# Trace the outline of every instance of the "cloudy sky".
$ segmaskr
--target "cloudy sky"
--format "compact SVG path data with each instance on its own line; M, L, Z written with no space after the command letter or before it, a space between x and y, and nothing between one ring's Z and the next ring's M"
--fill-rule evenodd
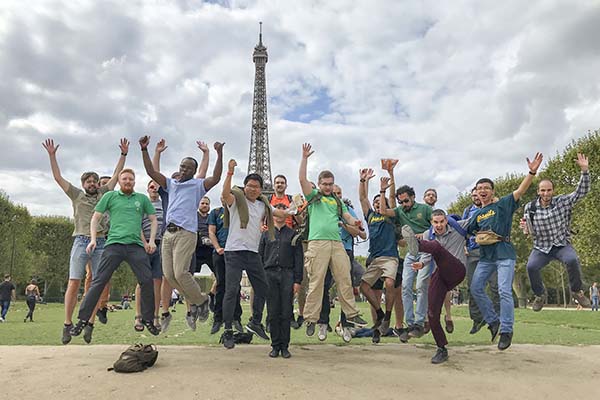
M258 21L264 22L264 43L268 48L267 81L272 172L288 175L291 193L299 191L297 171L303 141L312 143L316 151L309 161L309 174L313 180L320 169L331 169L347 195L357 204L356 183L360 166L378 168L380 157L400 158L395 179L415 187L419 198L427 187L437 187L441 206L447 206L459 192L468 190L477 178L526 171L525 158L539 151L550 157L575 138L600 127L600 3L561 1L319 1L83 1L3 1L0 7L0 131L2 139L0 162L0 187L14 201L26 205L33 214L71 215L70 202L51 178L47 154L40 143L49 136L61 145L57 158L65 178L77 185L81 171L92 170L108 175L119 158L118 139L125 136L133 142L127 164L140 172L137 189L143 192L146 183L136 138L149 133L153 145L161 136L170 145L163 158L163 171L174 172L182 156L199 155L194 140L225 141L225 157L239 160L238 181L242 179L248 163L254 70L251 54L258 38ZM218 190L211 191L211 199L218 199Z

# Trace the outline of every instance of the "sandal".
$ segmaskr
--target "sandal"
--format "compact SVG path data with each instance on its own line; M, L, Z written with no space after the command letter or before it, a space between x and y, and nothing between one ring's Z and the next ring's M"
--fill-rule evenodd
M154 324L152 321L143 320L141 321L143 325L144 326L145 326L149 333L155 336L159 335L160 331Z
M160 331L161 329L160 317L159 316L155 316L154 318L154 322L153 322L155 327Z
M144 329L144 325L142 321L141 316L136 316L135 319L134 330L138 332L142 332Z

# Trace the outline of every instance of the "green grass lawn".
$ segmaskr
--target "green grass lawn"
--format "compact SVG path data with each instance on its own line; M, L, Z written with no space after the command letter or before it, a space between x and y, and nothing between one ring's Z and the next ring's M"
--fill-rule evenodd
M535 314L532 310L516 309L515 314L516 322L513 343L573 345L585 345L600 344L600 312L547 309ZM211 321L199 325L195 333L188 329L185 323L185 306L178 304L168 335L154 337L144 332L138 333L133 330L133 324L135 312L131 310L116 311L108 314L109 321L107 325L102 325L97 322L95 326L93 344L129 344L142 341L166 345L218 345L220 334L209 335ZM0 345L60 345L63 316L63 304L37 305L33 323L22 322L27 310L25 302L11 303L6 322L0 324ZM447 335L451 345L489 344L489 332L485 328L476 335L468 335L471 325L467 306L453 307L454 333ZM292 330L291 344L319 344L317 337L307 338L303 329ZM419 339L412 339L409 343L434 344L433 337L429 334ZM331 333L325 343L343 345L342 339ZM371 344L371 338L354 338L352 344ZM366 303L358 303L368 321L370 316ZM337 306L332 311L332 321L337 321L341 307ZM248 304L243 304L244 313L242 318L245 322L250 314ZM382 338L382 343L398 342L397 338ZM73 338L72 344L85 344L81 337ZM267 342L255 337L253 343L268 344Z

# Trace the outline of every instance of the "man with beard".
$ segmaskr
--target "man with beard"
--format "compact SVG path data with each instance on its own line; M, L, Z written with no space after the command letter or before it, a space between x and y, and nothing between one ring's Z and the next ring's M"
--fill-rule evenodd
M223 144L217 142L213 145L217 153L217 158L212 176L205 179L195 179L194 175L198 168L198 163L193 157L186 157L181 161L179 170L180 174L178 179L167 178L155 169L148 153L149 136L145 136L139 139L145 169L148 175L169 193L169 205L165 219L166 227L161 246L163 272L169 283L181 293L190 303L190 319L192 330L197 320L207 321L209 313L209 297L202 291L189 270L190 262L196 247L198 226L197 208L202 198L220 179L222 171L222 152ZM197 142L199 148L201 142Z
M97 245L96 228L104 212L110 212L111 218L111 225L98 271L93 277L91 286L81 305L78 316L79 321L71 328L71 335L78 336L87 325L102 291L116 270L123 261L127 262L136 276L140 287L141 299L135 299L141 302L142 325L153 335L159 335L159 330L154 324L154 287L149 259L147 254L152 254L156 249L155 240L158 226L155 210L147 196L134 192L135 180L135 172L130 169L124 169L119 174L120 191L112 191L103 196L96 206L91 221L91 238L86 250L88 254L92 253ZM141 238L140 229L144 215L148 215L151 225L148 243L145 248Z
M74 240L71 252L69 270L69 280L65 296L65 316L62 334L62 343L67 344L71 341L72 315L77 302L77 296L81 282L85 275L86 264L91 260L92 276L97 273L105 243L106 227L102 224L96 224L97 231L91 232L90 223L94 208L105 193L114 189L117 182L118 174L123 168L128 151L129 141L122 138L119 145L121 154L113 175L106 185L99 187L99 176L94 172L84 172L81 177L82 190L75 187L62 176L56 157L56 153L60 145L55 145L53 139L48 139L42 143L49 156L52 173L55 180L60 187L71 200L74 212L74 230L73 234ZM87 343L91 342L95 312L92 308L83 338ZM98 240L94 251L87 253L86 249L93 235Z

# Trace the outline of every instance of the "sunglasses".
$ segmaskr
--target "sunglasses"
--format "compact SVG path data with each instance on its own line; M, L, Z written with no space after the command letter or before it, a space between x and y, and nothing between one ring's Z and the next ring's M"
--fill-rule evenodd
M405 200L401 200L398 202L402 203L407 204L405 203L410 203L411 200L409 199L403 199Z

